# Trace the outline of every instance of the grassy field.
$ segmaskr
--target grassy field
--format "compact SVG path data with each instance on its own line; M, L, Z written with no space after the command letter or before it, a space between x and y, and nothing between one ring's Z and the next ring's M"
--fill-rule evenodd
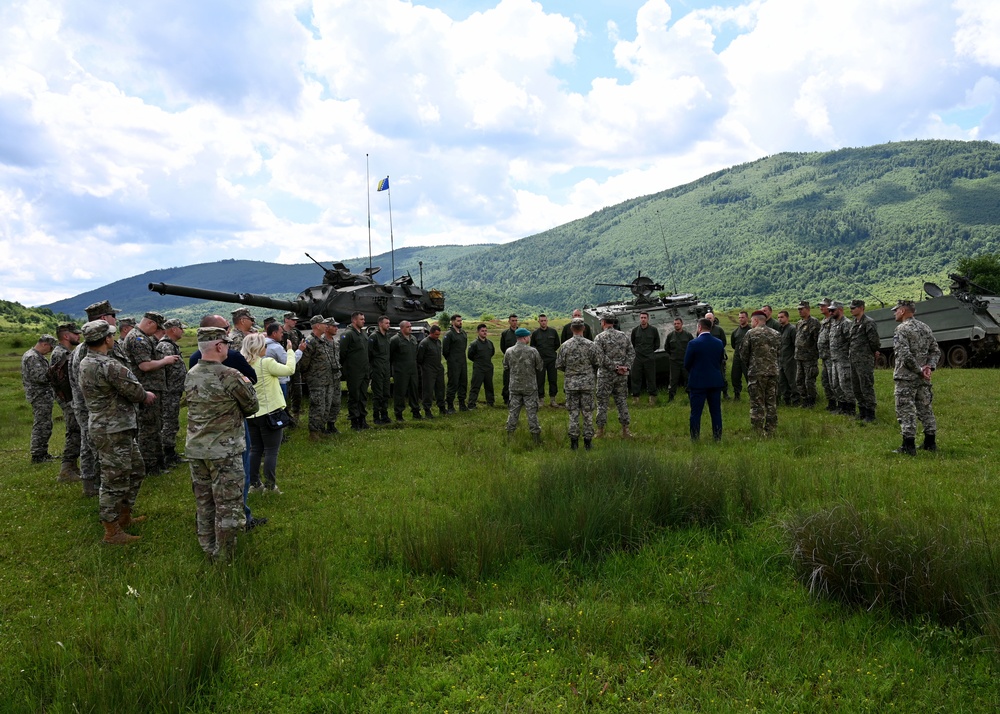
M534 448L524 429L508 444L500 408L337 436L317 447L298 429L281 451L278 476L282 496L252 495L251 507L271 523L239 539L236 564L222 568L206 564L195 538L193 497L184 467L145 482L136 511L150 518L135 530L143 539L131 547L102 546L95 501L83 499L78 486L55 484L58 465L29 465L30 410L19 385L19 349L0 335L0 446L6 466L0 488L0 711L90 712L565 711L954 712L995 711L1000 704L995 549L991 540L998 524L996 370L941 370L934 375L941 451L908 459L890 453L900 439L891 406L891 374L878 372L879 422L866 427L823 412L781 408L778 437L764 442L750 436L747 402L724 402L725 436L721 444L689 442L685 400L633 409L634 441L623 442L613 427L590 454L569 452L565 409L542 409L543 447ZM62 448L60 419L49 451Z

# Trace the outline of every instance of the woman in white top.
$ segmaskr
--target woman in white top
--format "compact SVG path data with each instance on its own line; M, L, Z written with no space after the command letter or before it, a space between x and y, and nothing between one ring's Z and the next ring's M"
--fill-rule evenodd
M283 428L272 428L268 426L266 416L270 413L283 408L287 405L278 379L295 373L295 357L290 345L286 351L286 363L282 364L271 357L265 357L266 339L262 333L252 333L243 339L240 351L257 374L256 390L259 406L258 412L247 420L250 438L250 448L249 467L252 490L259 491L263 489L276 494L281 493L276 484L276 465L283 433ZM262 460L264 467L264 484L260 483L260 469Z

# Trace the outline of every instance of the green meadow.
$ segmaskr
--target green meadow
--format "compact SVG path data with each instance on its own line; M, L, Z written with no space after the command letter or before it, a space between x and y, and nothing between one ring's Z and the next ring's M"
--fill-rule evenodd
M569 451L565 409L542 408L543 445L534 447L523 423L512 442L504 437L505 408L487 409L339 435L312 445L304 429L293 430L278 459L280 496L253 494L250 507L271 522L239 539L235 564L224 568L205 562L194 532L195 505L185 467L145 481L136 510L150 519L132 530L142 539L129 547L103 545L96 500L83 499L79 485L56 484L57 464L30 465L28 453L31 413L20 386L19 358L28 345L0 335L0 453L0 712L662 712L988 712L1000 707L997 672L1000 618L996 444L1000 443L996 370L939 370L934 377L940 451L907 458L890 453L901 442L892 409L892 373L877 372L878 421L864 426L824 411L780 407L778 436L764 441L750 434L747 400L724 402L724 439L690 442L686 399L632 407L634 440L622 440L613 410L607 436L590 453ZM62 423L58 407L50 453L62 450ZM500 405L500 367L494 376Z

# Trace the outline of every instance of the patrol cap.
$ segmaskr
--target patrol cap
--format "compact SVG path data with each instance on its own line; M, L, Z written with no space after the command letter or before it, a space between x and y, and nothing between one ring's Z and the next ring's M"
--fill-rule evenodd
M321 315L313 315L309 321L310 325L314 325L319 324L324 322L325 318Z
M324 325L328 325L339 326L336 319L332 317L322 320L322 321Z
M153 311L148 312L144 313L143 318L151 320L156 323L158 328L164 328L165 317L161 313Z
M860 299L853 299L850 303L850 308L854 309L855 308L865 308L865 301Z
M811 307L809 302L804 300L798 304L797 309L810 309Z
M293 312L287 312L283 314L283 319L286 320L297 320L297 314Z
M80 334L81 332L80 328L74 323L70 322L68 323L62 323L57 326L57 334L61 332L71 332L76 334Z
M124 326L128 326L135 327L136 323L135 318L130 317L126 317L118 320L118 324Z
M272 323L276 321L277 318L273 316L269 316L264 318L263 323L265 327Z
M113 308L108 300L104 300L93 304L89 306L85 309L89 320L94 320L106 314L116 315L120 310Z
M844 306L842 302L835 300L829 303L829 307L831 310L842 309Z
M819 306L824 307L829 307L832 302L833 301L829 298L823 298L818 304Z
M528 329L522 327L520 327L515 330L515 336L519 338L522 337L530 337L531 333Z
M751 317L762 317L766 319L767 318L767 314L762 310L756 310L752 312Z
M581 326L581 327L585 325L584 320L582 317L575 317L577 318L572 318L571 323L572 326Z
M101 319L87 322L83 325L82 332L83 337L86 342L95 342L117 333L118 329L102 319Z
M179 328L184 329L185 325L179 319L174 318L166 320L163 324L163 328L166 329Z
M915 303L913 300L909 300L901 299L897 303L892 309L893 313L894 312L899 309L903 308L907 309L911 311L915 311Z
M250 312L248 307L242 307L235 310L231 313L233 322L234 322L243 317L246 317L250 319L252 323L256 323L254 316Z
M199 327L197 331L197 339L198 343L205 342L222 341L228 343L232 342L224 328L218 327Z
M38 338L38 343L46 343L52 345L58 344L58 340L53 336L49 334L43 334Z

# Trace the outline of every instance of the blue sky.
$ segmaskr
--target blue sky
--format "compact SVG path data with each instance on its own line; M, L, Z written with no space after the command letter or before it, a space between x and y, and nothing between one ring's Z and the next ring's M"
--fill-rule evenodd
M0 4L0 251L0 298L38 305L155 268L240 257L303 263L305 250L322 260L363 255L368 246L367 202L371 201L373 250L389 249L387 197L372 190L379 177L392 176L393 237L397 246L512 241L619 202L690 181L715 170L783 151L818 151L914 138L999 139L1000 4L992 0L766 0L713 2L670 0L425 0L177 0L171 3L109 3L98 13L84 0L14 0Z

